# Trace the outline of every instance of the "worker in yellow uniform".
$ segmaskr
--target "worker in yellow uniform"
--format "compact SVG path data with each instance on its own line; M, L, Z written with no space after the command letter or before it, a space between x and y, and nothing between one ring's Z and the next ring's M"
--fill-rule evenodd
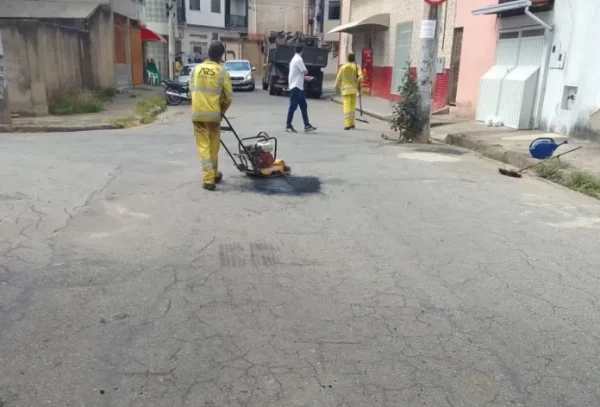
M221 66L222 58L225 52L223 44L219 42L213 42L209 48L207 61L195 67L190 82L190 89L192 101L192 118L197 146L203 169L203 189L214 190L216 186L222 179L222 175L218 170L218 155L220 147L220 123L223 115L231 105L233 94L230 74Z
M360 92L360 85L363 79L361 69L357 66L354 53L349 53L347 57L347 63L341 66L337 75L335 87L336 92L341 92L343 105L344 119L344 130L355 129L355 114L357 93Z

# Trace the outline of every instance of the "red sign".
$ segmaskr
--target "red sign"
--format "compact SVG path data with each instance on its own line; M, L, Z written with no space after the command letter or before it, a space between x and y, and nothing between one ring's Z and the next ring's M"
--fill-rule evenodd
M362 61L361 66L363 78L363 81L361 86L363 90L367 91L367 93L370 93L372 77L373 63L373 50L370 48L364 48L362 51Z
M447 0L425 0L425 2L431 6L435 7L438 6L442 5Z

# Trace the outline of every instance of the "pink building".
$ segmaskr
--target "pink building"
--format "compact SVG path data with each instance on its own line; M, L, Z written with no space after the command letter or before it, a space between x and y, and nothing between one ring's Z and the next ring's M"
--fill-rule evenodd
M497 0L457 0L455 27L456 31L455 38L460 36L462 40L460 44L455 44L454 47L461 46L460 61L453 60L452 64L459 63L458 85L454 96L451 91L450 102L453 106L451 113L463 117L475 118L481 77L494 65L497 31L496 23L497 19L496 15L485 16L472 14L473 10L493 4Z

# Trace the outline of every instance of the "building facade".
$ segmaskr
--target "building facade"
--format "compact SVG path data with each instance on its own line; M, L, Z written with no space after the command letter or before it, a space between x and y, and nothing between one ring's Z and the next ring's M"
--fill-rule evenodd
M397 0L343 0L341 8L341 26L329 32L341 32L340 49L340 62L343 63L348 52L353 51L357 57L357 63L361 63L363 49L371 49L373 62L372 73L371 94L395 101L399 98L398 89L407 66L406 62L410 63L411 74L416 76L416 68L419 53L421 24L425 2L421 0L403 0L400 5ZM439 17L438 34L438 58L433 103L434 110L444 108L448 101L450 70L456 7L456 0L448 0L438 8Z
M485 32L494 24L494 37L483 40L480 30L465 34L465 42L470 41L479 45L473 50L465 49L462 57L477 60L472 54L481 49L494 49L495 56L493 65L480 79L476 113L476 120L484 121L491 117L496 117L508 127L519 129L540 129L567 135L573 135L596 140L600 140L600 89L598 85L600 60L589 46L589 40L600 33L596 18L600 16L600 3L581 0L500 0L500 2L470 10L475 18L480 18ZM462 79L458 89L463 89Z
M451 60L451 67L458 65L458 69L451 70L450 87L448 102L451 106L451 114L461 117L474 118L476 114L476 109L479 96L479 88L481 77L493 66L495 57L497 30L496 23L498 19L494 16L478 16L472 14L472 10L486 6L490 4L490 0L458 0L457 6L455 26L453 58ZM452 75L456 70L459 75Z

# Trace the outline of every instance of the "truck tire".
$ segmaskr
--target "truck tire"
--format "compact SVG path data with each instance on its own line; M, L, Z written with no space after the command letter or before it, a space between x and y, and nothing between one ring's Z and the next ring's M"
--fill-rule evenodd
M275 86L275 83L276 81L274 77L271 77L269 81L269 84L268 89L269 95L273 96L276 95L277 90Z

